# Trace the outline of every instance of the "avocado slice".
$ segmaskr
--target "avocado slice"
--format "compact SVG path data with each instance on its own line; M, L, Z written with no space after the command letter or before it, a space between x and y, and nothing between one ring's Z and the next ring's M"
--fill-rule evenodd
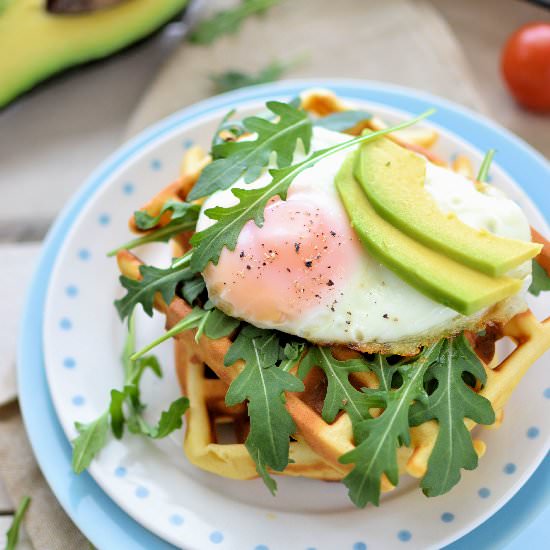
M0 0L0 53L0 108L42 80L68 67L107 56L148 35L171 19L184 8L189 0L132 0L89 13L56 14L46 11L44 0Z
M354 175L354 166L360 153L356 152L348 155L335 179L335 184L353 227L367 250L377 260L413 287L435 301L451 308L464 315L470 315L482 309L517 293L523 284L521 280L508 277L492 277L463 265L425 246L399 230L379 215L370 203L362 187Z
M467 266L493 276L500 276L537 255L541 248L538 244L496 236L486 231L473 228L462 222L453 214L444 213L424 188L425 176L425 159L385 138L362 145L355 169L355 176L362 186L371 204L379 215L406 234L418 241Z

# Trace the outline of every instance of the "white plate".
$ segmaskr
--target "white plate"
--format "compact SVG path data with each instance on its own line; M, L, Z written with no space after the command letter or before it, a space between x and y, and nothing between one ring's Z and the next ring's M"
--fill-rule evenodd
M487 452L476 471L464 472L462 481L450 493L432 500L423 496L414 480L404 477L396 490L383 497L380 508L355 509L348 499L344 485L302 479L280 478L277 498L271 497L260 480L234 481L210 475L190 465L181 450L182 430L158 444L130 435L119 441L111 441L92 465L90 473L108 495L141 524L177 546L190 549L210 548L272 550L337 549L392 548L438 548L465 534L497 510L519 489L547 453L550 433L541 420L547 417L548 403L542 390L550 386L549 370L539 360L518 387L507 408L505 421L499 430L478 430L477 435L487 443ZM47 295L43 332L45 365L52 399L63 429L70 440L75 436L74 421L91 421L106 409L110 389L121 385L122 375L119 359L125 331L111 302L122 295L115 260L107 258L104 253L130 238L126 223L132 212L177 176L183 150L193 142L208 147L210 136L227 108L214 104L200 114L168 128L148 143L130 152L79 212L57 257ZM149 404L148 413L153 417L180 393L173 369L171 343L167 343L157 350L166 374L163 380L144 378L145 399ZM496 163L491 172L492 183L503 189L523 207L533 225L546 231L546 223L527 196ZM483 153L440 126L441 137L435 151L446 159L462 151L480 164ZM160 316L150 319L140 314L137 320L139 345L150 341L164 329ZM350 99L355 105L393 122L411 116L380 103ZM264 100L290 96L281 87L263 90L262 99L239 99L239 112L248 113L261 109ZM148 262L168 263L170 253L165 245L151 245L138 251ZM550 311L550 298L541 298L532 304L536 314Z

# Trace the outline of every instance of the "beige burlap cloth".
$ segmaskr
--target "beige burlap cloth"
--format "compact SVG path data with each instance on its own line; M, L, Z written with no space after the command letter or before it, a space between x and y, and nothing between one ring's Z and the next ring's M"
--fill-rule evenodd
M290 60L304 53L308 60L289 73L290 77L352 77L386 81L414 87L441 95L478 110L483 110L483 103L474 88L460 47L446 22L431 5L423 1L403 0L289 0L274 8L264 17L255 17L245 22L239 34L225 37L208 47L183 44L160 71L157 81L146 95L129 126L128 135L132 134L163 116L212 94L209 73L230 69L257 70L274 60ZM0 475L14 504L24 495L30 495L33 500L24 524L36 550L75 550L88 547L88 543L60 508L40 473L25 435L18 408L13 405L0 409Z

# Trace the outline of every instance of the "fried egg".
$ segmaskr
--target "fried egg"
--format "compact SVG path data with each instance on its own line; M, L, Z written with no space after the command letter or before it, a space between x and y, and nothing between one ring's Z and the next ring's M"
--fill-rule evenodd
M209 264L203 274L211 301L226 314L242 319L258 327L275 329L304 338L312 342L342 344L366 351L401 353L411 352L423 343L469 328L479 328L492 319L506 320L526 307L523 297L531 279L531 263L527 262L510 273L525 280L522 292L498 305L467 317L426 297L373 258L361 244L354 232L335 188L334 179L349 150L345 150L325 159L298 175L289 188L286 202L274 197L266 206L264 224L260 228L251 220L243 228L234 251L223 250L217 265ZM466 224L505 237L530 240L529 223L518 205L493 186L485 185L480 189L468 178L426 161L426 189L444 212L453 212ZM230 189L213 193L203 205L196 229L200 231L214 223L204 212L215 206L228 207L238 202ZM315 127L312 142L313 152L351 138L347 135ZM248 185L241 179L232 186L245 189L264 187L272 180L266 170L257 180ZM297 148L295 162L305 157Z

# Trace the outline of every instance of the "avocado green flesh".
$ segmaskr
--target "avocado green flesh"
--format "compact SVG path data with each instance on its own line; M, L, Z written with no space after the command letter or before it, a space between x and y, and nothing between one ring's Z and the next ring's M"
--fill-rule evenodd
M470 315L517 293L522 285L521 280L508 277L492 277L463 265L419 243L382 218L371 205L362 187L353 175L356 152L347 157L335 179L335 184L353 227L365 247L373 257L413 287L435 301L451 308L464 315Z
M467 266L492 276L500 276L537 255L540 251L540 246L533 243L496 236L486 231L473 228L464 223L453 214L447 214L441 210L424 187L426 172L424 159L387 139L384 138L362 145L355 167L355 176L362 186L371 204L380 216L405 233L416 240Z
M183 9L188 0L129 0L115 6L89 13L75 14L54 14L46 12L44 0L14 0L0 6L0 53L0 92L0 108L19 95L46 78L68 67L107 56L146 36L167 22Z

